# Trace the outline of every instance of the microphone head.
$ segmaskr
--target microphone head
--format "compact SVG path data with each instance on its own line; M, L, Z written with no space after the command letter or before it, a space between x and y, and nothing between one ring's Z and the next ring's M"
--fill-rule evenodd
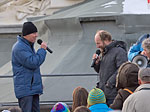
M42 41L43 42L40 38L39 40L38 38L37 43L41 45Z
M101 51L98 49L97 51L96 49L96 54L99 55L100 55Z

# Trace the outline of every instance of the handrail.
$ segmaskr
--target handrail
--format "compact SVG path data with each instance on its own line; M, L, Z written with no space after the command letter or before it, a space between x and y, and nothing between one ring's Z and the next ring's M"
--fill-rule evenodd
M44 77L67 77L78 76L82 76L80 77L85 76L97 76L97 74L45 74L41 76ZM53 105L58 102L64 102L69 105L73 104L72 103L72 101L70 100L66 100L68 101L40 101L40 105ZM18 102L0 102L0 107L3 106L14 106L18 105ZM0 75L0 78L13 78L13 76L11 75Z
M60 101L40 101L40 105L53 105L57 103L58 102L63 102L67 104L68 105L72 105L73 100L72 102L72 100L65 101L61 100L63 101L58 100ZM18 102L0 102L0 107L5 106L17 106L18 104Z
M97 76L97 74L45 74L41 76L44 77L57 77L68 76L66 77L75 76ZM0 78L12 78L14 76L12 75L0 75Z

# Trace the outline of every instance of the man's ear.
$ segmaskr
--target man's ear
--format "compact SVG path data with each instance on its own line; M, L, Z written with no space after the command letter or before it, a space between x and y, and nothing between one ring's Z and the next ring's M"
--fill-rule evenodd
M142 83L140 79L138 79L138 80L139 85L143 84Z

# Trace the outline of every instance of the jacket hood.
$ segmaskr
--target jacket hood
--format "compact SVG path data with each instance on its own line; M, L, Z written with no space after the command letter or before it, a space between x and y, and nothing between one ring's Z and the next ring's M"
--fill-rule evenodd
M107 45L104 50L104 54L105 54L112 48L116 47L120 47L124 49L126 51L127 51L126 48L127 48L127 44L123 41L121 41L113 40L111 44Z
M145 34L140 37L139 38L136 43L137 44L141 44L143 41L144 40L148 38L150 38L150 34Z
M129 87L138 86L138 75L139 67L135 64L130 62L126 62L122 64L119 69L118 72L116 80L116 86L118 89L122 89L126 87Z

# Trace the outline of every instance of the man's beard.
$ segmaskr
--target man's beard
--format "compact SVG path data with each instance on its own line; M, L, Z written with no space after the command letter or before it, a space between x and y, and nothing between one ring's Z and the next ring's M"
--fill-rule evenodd
M100 45L100 49L104 50L105 49L105 45L101 46Z

